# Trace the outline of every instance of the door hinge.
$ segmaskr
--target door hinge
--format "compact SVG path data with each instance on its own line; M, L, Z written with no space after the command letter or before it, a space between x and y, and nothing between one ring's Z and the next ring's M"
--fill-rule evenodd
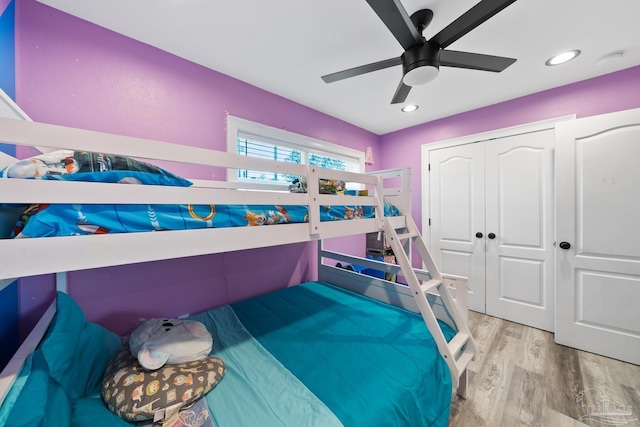
M430 163L428 163L428 171L430 171L431 170L430 165Z
M431 226L431 218L429 218L428 221L428 225Z

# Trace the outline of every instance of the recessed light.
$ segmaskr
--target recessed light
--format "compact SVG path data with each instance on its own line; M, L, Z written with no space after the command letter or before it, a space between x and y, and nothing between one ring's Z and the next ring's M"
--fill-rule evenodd
M400 110L403 112L408 113L416 111L419 107L418 105L407 105Z
M567 51L556 55L548 59L545 63L548 66L558 65L569 61L575 58L580 55L581 51L576 49L576 50Z

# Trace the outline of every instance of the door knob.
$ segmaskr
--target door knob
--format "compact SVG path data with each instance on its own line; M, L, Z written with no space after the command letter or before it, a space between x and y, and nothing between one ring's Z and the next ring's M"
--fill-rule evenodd
M478 238L482 238L483 237L483 233L479 232L478 232L474 235Z
M493 233L489 233L488 236L489 239L493 239L497 236Z
M559 245L560 248L563 249L567 250L570 249L571 245L569 242L561 242Z

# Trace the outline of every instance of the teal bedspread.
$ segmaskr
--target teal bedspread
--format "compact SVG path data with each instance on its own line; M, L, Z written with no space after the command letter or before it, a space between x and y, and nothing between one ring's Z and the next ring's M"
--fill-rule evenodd
M335 414L344 425L349 427L398 426L447 426L452 388L450 373L422 319L418 315L327 284L310 282L231 305L233 310L251 335L274 356ZM440 324L449 340L455 333L448 325Z
M214 337L213 354L224 359L227 369L224 379L206 397L217 427L334 427L447 426L450 407L451 381L449 372L420 316L327 284L314 282L304 284L192 316L206 324ZM120 338L97 325L86 321L79 307L66 295L58 294L58 312L45 338L29 360L0 411L0 426L81 426L110 427L128 424L109 411L98 395L101 377L109 360L120 345ZM448 339L454 332L446 325L441 325Z
M255 340L239 321L231 307L223 306L190 318L204 323L215 338L212 353L224 360L227 368L224 379L211 391L206 395L207 403L216 425L220 427L241 427L245 426L276 427L338 427L343 426L335 415L288 370Z

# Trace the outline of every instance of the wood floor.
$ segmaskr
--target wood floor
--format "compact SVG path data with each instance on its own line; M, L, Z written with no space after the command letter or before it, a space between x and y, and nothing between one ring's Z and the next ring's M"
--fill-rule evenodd
M455 396L452 403L449 427L463 427L534 426L555 427L594 426L598 427L616 425L640 427L640 366L629 364L555 344L553 334L475 312L469 312L470 328L479 348L478 356L470 365L470 382L467 400Z

